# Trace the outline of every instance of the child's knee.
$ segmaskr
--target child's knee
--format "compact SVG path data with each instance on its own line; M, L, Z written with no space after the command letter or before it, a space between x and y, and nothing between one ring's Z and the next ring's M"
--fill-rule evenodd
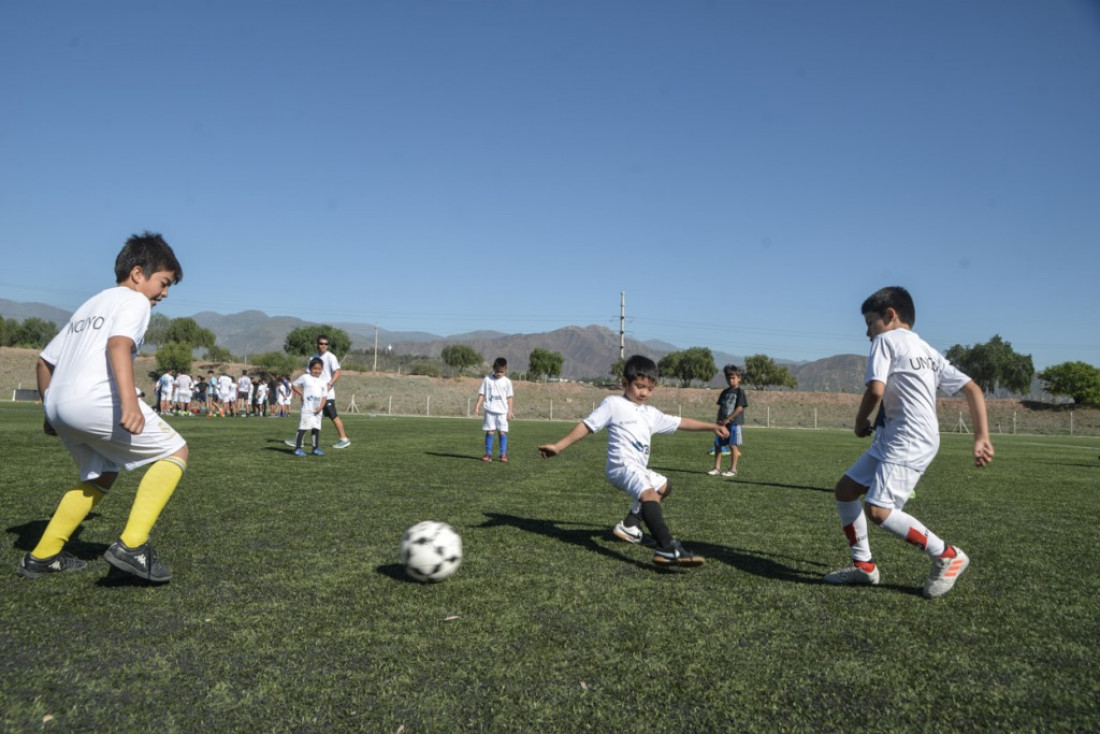
M877 525L882 525L891 513L891 509L873 505L867 505L865 509L867 516Z

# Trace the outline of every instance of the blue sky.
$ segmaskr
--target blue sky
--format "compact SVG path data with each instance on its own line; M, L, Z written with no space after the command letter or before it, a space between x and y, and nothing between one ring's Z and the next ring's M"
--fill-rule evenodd
M619 327L620 292L625 292L629 336L800 361L867 350L859 304L875 288L896 283L909 287L918 302L916 330L941 349L1002 336L1040 368L1072 359L1100 366L1097 287L1100 251L1100 4L1081 0L843 0L331 2L58 2L0 2L0 252L0 297L72 308L113 280L113 257L130 232L161 231L181 257L186 277L160 308L170 317L253 309L315 321L376 323L385 330L539 332L570 325Z

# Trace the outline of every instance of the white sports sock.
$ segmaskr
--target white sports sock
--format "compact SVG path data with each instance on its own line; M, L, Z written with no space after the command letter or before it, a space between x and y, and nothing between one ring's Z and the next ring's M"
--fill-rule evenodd
M842 527L849 543L851 556L853 561L870 562L872 558L867 535L867 522L862 503L858 500L846 502L837 500L836 503Z
M881 525L888 532L925 551L929 556L934 557L941 555L946 549L944 541L932 532L918 520L912 516L900 510L893 510Z

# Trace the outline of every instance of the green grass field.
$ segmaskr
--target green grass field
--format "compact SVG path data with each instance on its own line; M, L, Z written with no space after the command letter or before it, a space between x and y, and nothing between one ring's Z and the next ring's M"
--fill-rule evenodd
M570 423L518 422L512 428L509 464L482 464L479 420L347 417L352 448L297 460L282 444L298 420L172 418L191 445L191 467L153 534L154 545L175 576L166 587L147 587L109 577L102 554L124 524L139 474L126 475L83 526L68 548L90 563L86 571L31 582L14 575L19 556L33 546L75 470L62 446L40 432L40 412L33 406L4 405L0 410L7 572L0 573L0 731L591 732L828 731L1086 731L1099 726L1100 452L1096 438L996 436L997 458L986 471L971 468L968 437L951 434L907 509L972 556L972 567L949 596L932 602L919 597L929 564L922 554L874 527L870 539L884 579L876 588L834 588L820 583L822 574L848 562L830 487L866 444L847 432L749 429L739 479L708 478L707 434L656 436L651 464L677 487L665 513L673 533L709 560L702 568L669 572L651 565L650 553L609 535L629 501L603 481L604 435L591 436L555 460L538 459L534 446L565 434ZM466 559L455 577L437 586L409 582L395 561L402 530L423 518L447 521L464 537ZM321 443L327 450L337 435L327 421Z

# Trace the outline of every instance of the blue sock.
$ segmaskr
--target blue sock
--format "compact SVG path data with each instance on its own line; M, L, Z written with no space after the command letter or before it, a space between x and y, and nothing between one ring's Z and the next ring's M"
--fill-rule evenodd
M501 433L499 442L500 446L500 450L501 456L507 455L507 449L508 437L506 433Z
M485 455L489 456L492 452L493 440L493 433L485 433Z

